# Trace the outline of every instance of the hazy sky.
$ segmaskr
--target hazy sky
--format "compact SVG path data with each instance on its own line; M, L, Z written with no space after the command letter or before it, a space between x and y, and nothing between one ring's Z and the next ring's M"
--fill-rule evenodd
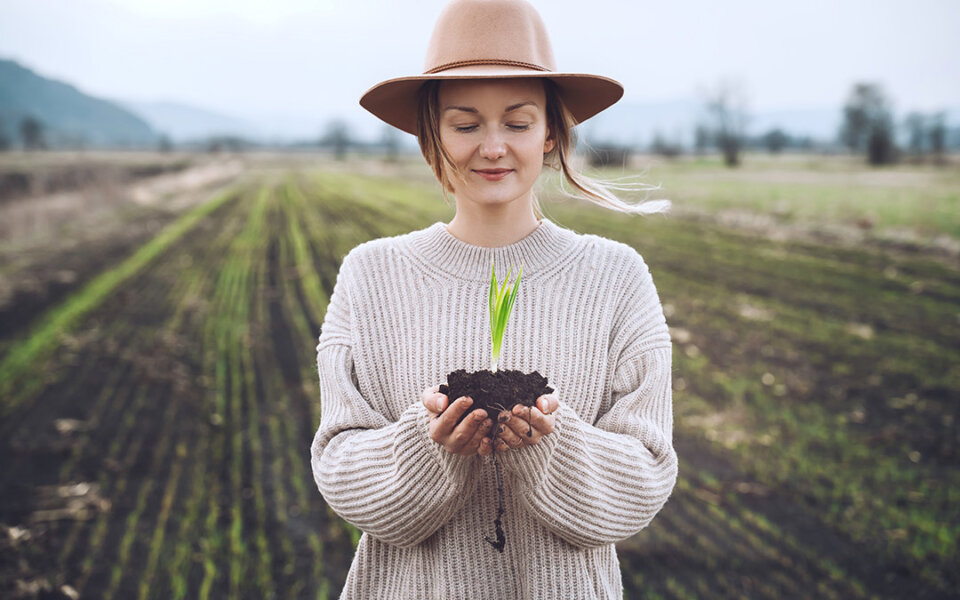
M16 59L44 75L65 79L87 93L119 99L176 100L240 116L275 115L316 116L319 123L336 114L353 119L363 113L356 101L369 86L388 77L421 72L426 45L435 20L446 0L389 1L271 0L0 0L0 57ZM896 113L960 106L960 0L688 0L615 2L611 0L534 2L547 24L560 70L601 73L623 82L627 98L642 101L690 97L725 78L741 81L752 110L841 106L854 80L879 81L893 100Z

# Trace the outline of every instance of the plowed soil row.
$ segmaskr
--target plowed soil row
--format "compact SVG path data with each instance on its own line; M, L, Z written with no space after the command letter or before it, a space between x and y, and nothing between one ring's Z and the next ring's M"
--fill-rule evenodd
M316 341L342 256L360 241L416 229L450 216L439 197L424 195L422 186L367 176L300 171L265 175L208 215L81 319L34 368L44 379L36 395L19 401L0 424L0 597L62 597L143 599L337 598L360 534L326 507L310 474L308 449L320 417L315 358ZM919 262L899 265L899 275L882 277L886 259L821 248L782 247L700 224L652 221L638 227L569 206L548 215L562 225L633 243L647 259L667 309L675 344L674 396L681 481L664 509L647 529L618 545L627 598L947 598L958 580L947 567L956 556L956 540L942 539L957 511L948 491L955 482L956 431L947 425L956 410L938 390L957 392L950 371L931 381L958 337L956 322L928 331L957 299L956 273ZM889 355L912 344L922 361L895 360ZM869 362L887 361L879 382L863 371ZM919 381L911 410L900 403ZM926 294L910 285L917 277L926 282Z

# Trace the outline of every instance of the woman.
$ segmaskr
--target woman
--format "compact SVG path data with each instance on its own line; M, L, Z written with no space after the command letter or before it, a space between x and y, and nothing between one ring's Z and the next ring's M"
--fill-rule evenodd
M626 205L602 186L569 168L570 127L615 103L623 93L619 83L597 75L557 73L543 23L531 5L518 0L454 0L441 14L429 45L425 74L382 81L363 96L361 104L385 121L418 137L423 154L444 188L456 199L456 214L450 223L359 244L343 258L317 347L323 417L310 450L314 479L326 501L340 516L363 531L341 598L578 598L621 599L621 575L614 544L645 528L664 504L676 483L677 459L672 443L671 341L656 289L641 254L623 243L563 228L542 216L532 189L544 163L556 166L586 199L623 211L652 212L664 204ZM522 261L525 269L502 349L501 365L527 372L538 369L557 391L538 399L535 408L516 407L505 423L494 424L481 408L457 424L472 402L467 398L447 399L437 389L450 371L489 369L491 346L487 308L491 261L499 274ZM494 481L493 448L503 469L505 549L501 554L483 542L499 501Z

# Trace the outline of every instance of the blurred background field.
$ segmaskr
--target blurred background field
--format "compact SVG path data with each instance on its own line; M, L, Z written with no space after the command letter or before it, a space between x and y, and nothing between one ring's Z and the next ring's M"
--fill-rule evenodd
M233 599L338 598L359 534L326 506L309 472L309 446L321 418L314 348L343 255L365 240L413 231L453 217L414 140L360 109L357 99L372 83L419 69L435 17L447 1L334 3L296 0L5 0L0 10L0 598ZM627 199L671 199L670 213L637 218L568 198L556 173L546 171L537 188L547 216L562 226L623 241L639 250L652 270L674 342L673 395L680 477L674 495L648 528L618 545L627 599L957 598L960 526L960 432L960 78L956 77L960 4L947 0L899 2L622 2L596 0L588 7L559 0L539 3L561 69L612 76L627 90L619 103L576 128L575 165L609 181L660 186Z
M320 414L313 350L341 257L358 242L417 229L452 216L422 160L255 153L101 155L47 154L34 161L25 154L4 156L0 174L25 171L57 181L69 170L102 174L0 203L0 222L13 213L35 225L3 237L0 360L2 484L0 488L0 589L5 597L172 598L331 598L339 593L358 533L325 507L309 473L308 448ZM649 528L618 545L628 598L948 598L956 588L958 522L957 405L960 382L960 268L956 248L957 170L904 165L872 177L868 166L813 157L747 157L734 174L710 155L692 158L633 157L630 168L589 171L610 178L632 176L664 187L633 199L671 198L675 209L666 216L628 217L563 197L554 174L544 174L539 190L548 217L568 228L625 241L645 256L661 296L674 344L674 400L681 475L675 494Z

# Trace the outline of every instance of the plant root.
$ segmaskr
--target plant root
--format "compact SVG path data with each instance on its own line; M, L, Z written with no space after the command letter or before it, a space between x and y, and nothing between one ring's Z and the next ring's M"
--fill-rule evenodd
M505 538L504 532L502 528L502 522L501 518L504 512L503 499L503 490L500 466L496 456L496 448L495 446L496 440L493 441L493 456L497 482L498 498L498 508L497 515L494 522L496 538L494 539L486 535L484 539L497 550L502 553L504 552Z

